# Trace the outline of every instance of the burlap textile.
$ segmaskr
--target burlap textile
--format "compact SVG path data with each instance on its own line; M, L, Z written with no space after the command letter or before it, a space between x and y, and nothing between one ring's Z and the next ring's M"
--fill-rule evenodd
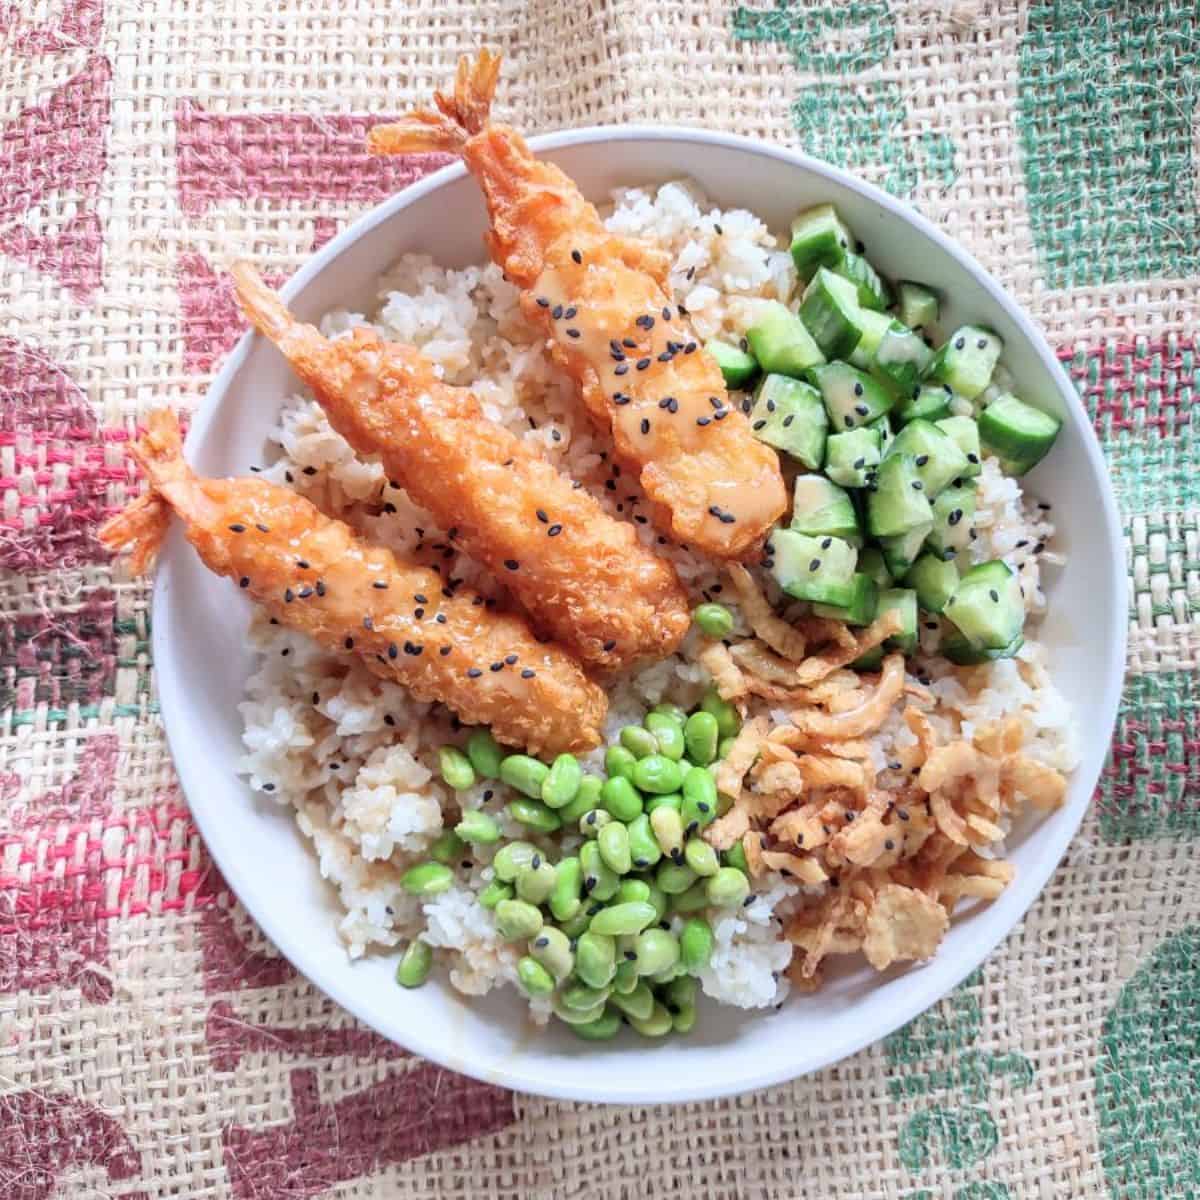
M1200 1195L1200 893L1192 868L1200 822L1200 415L1195 327L1200 300L1199 0L778 0L491 1L379 0L0 0L0 965L0 1198L65 1197L810 1197L1170 1197ZM914 1026L823 1074L740 1099L661 1110L615 1110L514 1096L445 1074L380 1043L297 978L258 934L210 866L175 782L157 716L146 588L116 579L93 531L133 480L124 450L135 419L153 403L193 404L240 327L212 266L236 248L289 271L354 215L408 181L412 165L368 161L360 147L367 122L421 100L481 41L508 55L501 107L530 132L591 122L668 121L710 125L806 148L906 196L974 253L1045 326L1103 440L1123 508L1134 613L1125 704L1093 811L1046 894L980 973Z

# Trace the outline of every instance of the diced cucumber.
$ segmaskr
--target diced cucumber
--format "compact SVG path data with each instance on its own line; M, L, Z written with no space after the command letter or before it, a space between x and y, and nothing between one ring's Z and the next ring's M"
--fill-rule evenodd
M858 545L862 540L858 517L849 495L833 482L821 475L798 475L794 486L793 511L790 527L794 531L814 537L834 536Z
M1023 598L1017 576L1003 560L993 560L973 567L964 574L954 594L944 607L944 613L972 645L991 650L1005 649L1021 634L1025 615Z
M913 457L923 492L931 502L952 480L959 477L968 464L966 457L955 441L931 422L920 419L910 421L900 430L888 450L888 458L899 455Z
M859 571L871 577L880 588L892 587L893 579L885 564L881 551L875 546L869 546L860 551L858 562Z
M982 327L969 325L959 328L935 354L924 371L924 378L948 385L956 393L970 400L978 396L989 384L1003 345L998 335Z
M882 458L880 430L866 426L830 435L826 444L825 474L834 482L844 487L860 488L865 486Z
M820 394L805 382L780 374L767 374L761 381L756 391L754 406L750 414L751 430L758 439L794 457L806 467L815 471L821 467L824 458L828 421Z
M933 358L933 353L918 334L894 319L889 325L874 353L872 367L873 371L888 381L900 396L912 396L916 391L922 375Z
M870 624L876 616L879 588L875 581L869 576L863 573L856 573L853 577L853 597L849 605L841 606L822 604L813 604L813 613L818 616L841 621L847 624L863 626Z
M965 416L949 416L934 423L955 442L966 456L967 464L960 473L961 478L968 479L977 476L981 469L981 453L979 427L973 418Z
M827 359L843 359L853 351L862 337L856 286L825 267L820 267L806 288L799 309L799 315L804 325Z
M813 602L848 606L854 599L855 587L854 580L857 552L848 542L832 537L816 538L790 530L776 529L771 536L773 559L772 573L782 590L792 597Z
M823 204L797 214L792 223L790 250L798 275L806 284L821 266L835 268L839 266L853 242L852 236L841 220L831 204Z
M917 419L936 421L949 416L952 393L941 385L921 385L915 394L899 401L893 411L896 421L901 424Z
M961 481L944 489L933 502L934 525L926 541L930 550L944 559L952 559L969 545L972 539L976 509L975 487L973 482Z
M773 301L764 301L758 308L754 322L747 330L746 335L751 351L763 371L797 377L807 368L824 362L825 358L800 319L781 303Z
M880 441L881 457L885 456L895 436L888 415L884 415L869 423L868 427L877 430L880 435Z
M895 579L901 579L908 571L921 553L926 539L932 527L932 518L905 534L879 539L879 545L887 569Z
M857 303L864 309L882 311L891 305L892 299L890 288L865 258L855 253L847 252L841 263L832 268L836 273L855 285Z
M809 369L807 376L820 390L834 431L839 432L868 424L888 412L895 399L871 376L844 362L832 362Z
M928 327L937 323L939 315L939 301L936 293L921 284L911 281L901 281L898 285L897 315L900 321L912 328Z
M879 593L875 617L880 617L891 611L899 611L903 622L900 632L887 638L884 643L885 648L899 650L906 655L911 655L916 651L918 642L918 605L916 591L906 588L893 588L884 590Z
M892 322L892 318L885 313L875 311L860 306L857 316L861 337L853 352L849 355L848 360L854 366L867 370L872 367L874 354Z
M978 433L983 442L998 458L1004 471L1017 476L1025 474L1045 456L1054 444L1061 426L1060 420L1006 393L993 400L978 417Z
M1006 658L1014 657L1024 643L1024 637L1019 634L1006 646L1000 649L986 649L975 646L959 632L953 631L944 635L939 646L940 653L956 665L977 665Z
M919 607L930 612L941 613L947 602L956 590L960 580L958 569L953 561L948 561L928 551L920 556L904 577L905 585L914 589Z
M720 368L727 388L734 389L742 388L751 381L758 372L758 362L750 353L719 339L712 339L706 343L705 349L716 361Z
M893 453L884 459L878 471L874 490L869 493L867 504L867 521L869 532L876 538L889 538L909 533L922 526L927 533L932 523L932 509L913 456ZM893 575L904 574L893 570Z

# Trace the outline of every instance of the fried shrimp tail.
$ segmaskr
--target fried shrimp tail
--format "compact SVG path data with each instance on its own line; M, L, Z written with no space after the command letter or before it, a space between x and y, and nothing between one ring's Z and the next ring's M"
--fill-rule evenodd
M466 723L488 725L499 741L538 753L588 750L598 744L606 710L606 697L565 650L553 643L540 643L520 616L495 613L466 588L448 589L437 573L360 539L347 524L327 517L295 492L260 479L206 479L197 476L184 460L176 417L165 411L150 416L146 433L131 449L153 490L103 525L99 538L112 549L130 551L134 567L149 564L172 512L184 521L186 536L210 570L233 580L281 624L308 635L330 652L355 654L377 676L405 685L419 701L442 701Z
M666 290L667 261L651 247L607 232L596 210L561 169L535 158L517 131L488 119L498 71L498 58L485 50L473 61L460 60L453 94L435 93L435 109L421 109L396 123L372 128L367 138L370 151L383 154L436 149L460 155L482 189L491 221L486 240L492 258L520 289L523 313L546 333L552 358L572 376L593 422L611 433L620 463L636 474L654 505L655 521L673 536L713 556L728 559L751 558L787 504L786 492L776 453L754 437L744 413L730 403L719 365L698 343L685 317Z
M433 363L414 348L385 342L375 332L360 328L344 339L328 340L315 328L297 321L249 265L240 262L233 271L241 307L256 328L275 343L324 408L333 427L361 454L378 454L390 479L397 481L451 533L452 540L490 568L524 606L535 626L577 653L588 665L608 669L672 653L690 624L686 596L671 566L642 545L632 526L609 516L594 498L557 472L553 465L507 429L487 419L473 392L441 382Z

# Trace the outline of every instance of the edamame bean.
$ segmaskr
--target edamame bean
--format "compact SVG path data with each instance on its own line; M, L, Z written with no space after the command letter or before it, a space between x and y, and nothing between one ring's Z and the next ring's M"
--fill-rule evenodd
M619 1011L607 1006L601 1016L591 1021L569 1025L572 1032L584 1039L593 1041L608 1040L615 1036L619 1030L621 1022Z
M536 846L524 841L511 841L496 852L491 865L497 878L510 883L515 880L520 870L530 866L535 856L540 857L541 853Z
M605 1007L602 1001L589 1009L577 1010L572 1009L564 1003L562 993L558 992L552 1000L552 1008L555 1014L559 1019L572 1026L584 1025L597 1021L604 1015Z
M677 811L681 811L682 805L682 795L679 791L670 794L653 796L645 801L645 813L653 813L657 808L668 807L673 808Z
M401 876L400 883L411 895L422 897L436 895L449 889L453 882L453 873L446 865L436 862L430 861L412 867Z
M581 904L575 915L561 922L560 927L565 934L573 941L587 931L591 920L590 908Z
M531 996L541 996L548 995L554 990L555 980L547 969L532 957L527 955L519 959L517 966L518 981L525 992Z
M481 906L492 911L500 901L512 898L514 894L514 888L501 880L494 879L479 893L478 899Z
M572 1011L583 1011L603 1003L608 999L609 989L606 985L599 988L594 988L583 982L575 982L564 987L559 994L565 1007Z
M609 824L615 819L606 809L593 809L580 818L578 827L580 834L585 837L594 838Z
M655 794L670 794L680 790L683 776L678 763L660 754L652 754L639 760L635 767L633 783L640 791Z
M694 974L708 966L714 946L714 936L708 921L699 917L694 917L686 921L680 935L681 963L689 973Z
M700 709L713 715L716 719L721 737L728 737L736 735L741 727L741 719L735 707L723 698L714 690L709 690L701 700Z
M649 868L655 865L661 857L661 853L653 835L650 818L643 812L627 825L631 864L640 870Z
M565 825L576 823L584 814L598 806L603 781L597 776L585 775L582 780L576 796L572 801L557 811L561 822Z
M724 865L738 869L744 874L749 876L749 868L744 847L741 841L737 841L729 849L723 852L722 859Z
M650 1014L654 1005L654 996L648 984L640 980L633 989L625 994L614 992L610 998L611 1003L631 1019L646 1019Z
M731 750L736 739L735 735L723 737L718 746L717 756L719 760L727 757Z
M517 899L500 900L495 909L495 920L498 931L508 940L526 940L536 935L543 925L543 918L538 908L527 902Z
M673 857L680 852L683 846L683 822L680 812L672 808L658 808L650 814L649 821L657 846L663 854Z
M530 942L528 948L529 954L544 966L559 984L573 972L575 961L568 936L557 928L545 925Z
M674 966L680 955L679 943L669 932L656 928L648 928L637 936L636 959L639 975L655 975Z
M467 743L467 755L472 766L479 776L486 779L494 779L499 777L500 769L505 753L486 728L477 728L469 735Z
M685 973L684 969L677 961L676 963L648 978L652 985L659 986L667 984L674 980L677 976Z
M707 768L698 766L690 769L683 778L683 794L682 815L685 831L689 834L705 827L717 818L717 790L715 781Z
M689 716L684 727L684 737L687 756L697 765L706 766L716 759L720 736L717 719L711 712L698 711Z
M541 801L551 809L561 809L572 801L578 793L583 777L582 768L574 755L563 753L556 758L543 782L541 790Z
M690 838L684 848L684 856L686 862L698 876L705 877L714 876L721 867L716 851L700 838Z
M623 996L627 995L637 987L639 979L635 960L622 960L617 966L612 985L614 994Z
M711 904L720 907L734 907L742 904L750 892L749 882L739 869L731 867L723 867L706 881L706 891Z
M704 910L708 907L709 903L705 889L705 880L701 879L694 883L683 892L670 897L670 910L672 914L688 914Z
M542 786L551 769L536 759L526 755L517 754L504 757L500 767L500 778L504 783L532 799L536 800L540 799Z
M678 895L686 891L697 879L695 872L685 864L678 864L671 860L664 860L659 864L656 874L656 885L669 896Z
M555 883L548 899L548 907L556 920L562 922L569 921L581 911L582 866L579 857L571 856L560 861L555 869Z
M601 801L605 809L617 820L627 823L635 819L643 811L643 803L640 794L631 782L622 776L615 776L608 779L603 785L601 793Z
M641 1035L648 1038L655 1038L664 1036L672 1030L672 1017L664 1005L655 1001L651 1014L645 1020L629 1017L629 1023L633 1029Z
M674 761L681 760L685 750L683 731L680 725L670 717L661 714L649 713L645 719L646 728L653 734L658 745L658 752L665 757Z
M406 988L415 988L421 986L427 979L432 965L433 955L432 948L423 941L417 939L410 942L403 954L397 966L395 977L398 984Z
M593 917L589 929L593 932L610 936L615 936L640 932L655 919L655 907L647 902L632 901L620 904L615 904L603 909Z
M556 868L543 859L535 866L531 865L518 873L515 883L515 891L518 898L534 905L540 905L546 901L554 888L557 876Z
M553 833L561 827L561 821L557 814L539 801L517 796L507 806L507 812L512 818L534 830L541 833Z
M619 876L628 873L632 868L630 840L627 827L620 822L612 821L601 830L597 838L597 843L602 859L609 868Z
M606 901L614 896L619 885L619 878L603 860L596 841L587 841L580 847L579 858L583 871L583 894L593 900Z
M471 788L476 782L475 772L469 757L455 746L445 745L438 750L439 773L444 782L457 792Z
M461 859L466 849L465 843L454 830L444 830L430 846L430 856L436 861L445 865L449 865Z
M621 745L634 755L635 759L641 759L658 753L659 747L655 736L647 729L641 726L629 725L622 728L619 735Z
M632 780L632 773L637 760L636 755L622 745L616 744L608 748L605 755L605 770L609 778L622 777Z
M678 977L663 987L662 992L662 998L667 1005L681 1008L686 1007L692 1007L697 1003L698 983L693 977L685 975Z
M655 922L661 922L667 913L669 898L656 884L650 883L647 902L653 905L656 911Z
M674 1032L681 1034L687 1034L693 1029L697 1019L697 1008L693 1007L679 1008L672 1014L672 1028Z
M654 714L666 716L681 726L686 722L688 713L679 705L671 702L662 702L656 705L650 710Z
M481 810L465 810L454 831L465 843L491 845L499 841L501 837L501 830L494 817Z
M575 953L575 973L585 984L597 989L607 987L613 979L616 968L616 949L614 939L588 930L578 938Z
M651 894L651 888L648 883L640 879L627 878L622 880L614 897L614 902L621 903L635 901L649 901Z
M733 614L725 605L717 603L705 603L697 606L692 613L693 621L702 634L709 638L720 639L727 637L732 631L734 623Z

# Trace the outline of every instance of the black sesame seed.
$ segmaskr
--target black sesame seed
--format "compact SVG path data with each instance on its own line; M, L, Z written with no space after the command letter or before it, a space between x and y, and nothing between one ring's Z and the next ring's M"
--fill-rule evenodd
M311 466L307 466L302 469L302 473L307 476L312 476L317 473L317 469Z
M967 457L968 461L973 464L978 464L980 460L978 455L972 452L968 452Z
M519 564L517 560L511 559L506 559L504 564L507 569L511 571L517 571L519 568Z
M296 564L299 569L305 570L309 569L310 565L309 562L303 559L297 559Z
M962 350L965 345L965 339L961 337L956 339L954 343L954 348L958 350Z
M468 669L466 673L467 677L472 679L480 677L483 673L479 668L472 667Z
M856 382L854 385L854 395L861 397L864 393L864 388L862 382Z
M924 486L922 481L918 480L914 480L911 485L913 489L918 491L923 490Z
M706 416L704 417L700 417L696 419L696 425L703 427L709 425L712 419Z
M582 264L582 254L577 248L571 251L571 259L577 264Z
M783 420L783 427L785 428L790 427L793 422L795 418L795 414L790 414Z
M425 615L425 609L421 607L417 607L414 611L414 618L418 620L422 620Z
M550 299L543 297L537 297L536 302L539 307L546 308L550 307Z
M245 532L246 526L236 522L228 527L230 531L239 534Z
M753 423L752 428L755 431L761 430L767 423L765 419L761 419Z
M353 649L354 645L354 639L351 637L346 637L344 641L344 645L345 649L349 650Z
M866 404L855 405L855 412L864 417L869 416L870 410Z
M557 523L550 526L547 532L547 537L557 537L563 531L563 526Z
M610 639L604 642L603 646L604 652L611 652L616 646L616 640Z
M399 651L395 643L390 643L387 652L389 658L394 660L398 657Z
M985 349L988 344L987 339L980 337L977 342L977 348L981 350Z
M294 594L290 588L285 589L284 595L284 599L285 603L291 603L294 599Z
M498 672L503 669L503 662L495 662L490 665L490 670L493 672Z
M918 455L915 460L915 464L918 468L924 466L929 462L929 455Z
M639 371L647 369L651 363L651 359L647 357L637 360L636 367Z
M661 311L661 314L664 321L669 321L671 318L671 311L669 306L664 306Z
M810 572L815 572L820 568L821 562L820 558L813 558L809 564L809 568Z
M865 457L860 457L854 461L853 466L855 470L859 470L865 467Z
M571 306L564 311L564 319L573 319L577 314L577 307Z
M298 591L298 597L302 599L308 599L313 593L312 587L304 586Z
M848 428L852 428L854 424L853 418L849 415L844 415L844 425Z
M250 579L244 576L239 579L239 587L243 589L248 588L250 583Z
M954 526L960 522L963 516L963 511L960 509L955 509L949 514L948 519L949 525Z
M998 603L1000 598L997 589L989 589L989 595L991 599L994 603Z
M640 423L640 427L642 434L648 434L651 428L651 424L648 418L643 418ZM609 482L612 483L611 479ZM614 489L615 491L615 484Z
M621 361L614 369L614 374L620 376L626 374L629 368L628 362Z
M262 790L269 792L275 791L276 784L269 782L264 782L262 785Z
M444 657L449 655L453 651L449 645L440 647L439 654Z
M374 627L372 618L369 616L365 616L362 622L364 630L373 631Z
M581 335L579 330L574 328L568 328L566 331L567 336L577 340Z
M832 537L826 537L821 543L821 549L829 549L832 544Z

